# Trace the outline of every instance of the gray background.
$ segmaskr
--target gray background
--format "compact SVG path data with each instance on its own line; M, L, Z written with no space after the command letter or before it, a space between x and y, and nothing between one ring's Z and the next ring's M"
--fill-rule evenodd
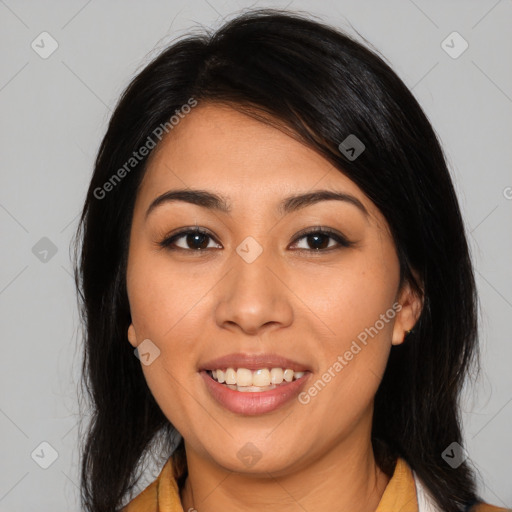
M240 10L251 6L275 6L308 11L352 34L354 28L382 53L418 99L443 143L468 228L481 304L482 374L476 385L466 389L463 414L466 449L480 475L479 491L489 503L512 507L511 464L512 387L510 321L512 314L511 226L512 210L512 124L512 34L512 0L434 1L430 0L263 2L209 0L181 1L31 1L0 0L0 133L1 155L0 223L2 231L2 263L0 267L1 354L0 363L0 511L78 511L78 470L77 385L81 360L79 327L69 249L92 169L93 160L113 106L134 73L174 38L200 23L214 28ZM468 50L453 59L440 44L455 30L469 43ZM38 36L45 30L57 41L58 49L44 60L30 45L39 44L38 52L51 50L49 36ZM161 468L151 467L139 489L151 482ZM461 41L447 39L454 52L462 48ZM49 443L58 456L53 462L52 449L40 443ZM46 236L58 251L53 255L48 243Z

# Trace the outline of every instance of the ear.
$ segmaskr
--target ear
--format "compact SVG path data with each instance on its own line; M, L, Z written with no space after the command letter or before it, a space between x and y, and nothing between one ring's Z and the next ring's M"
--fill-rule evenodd
M413 329L421 313L423 306L423 296L414 290L409 282L405 282L398 295L397 302L402 306L398 313L397 313L393 329L392 338L392 345L399 345L403 343L408 330ZM421 283L416 272L413 272L417 282Z
M134 326L133 327L133 323L130 323L130 325L128 329L128 339L131 345L135 348L137 347L137 338Z

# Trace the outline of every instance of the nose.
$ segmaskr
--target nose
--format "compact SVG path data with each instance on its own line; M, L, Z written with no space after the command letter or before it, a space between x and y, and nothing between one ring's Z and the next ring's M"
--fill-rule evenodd
M270 330L289 326L293 320L293 309L290 301L293 295L286 283L286 273L270 250L265 249L252 262L250 258L244 258L237 253L233 255L233 261L231 269L217 288L218 298L215 314L217 324L222 328L241 329L245 334L258 335Z

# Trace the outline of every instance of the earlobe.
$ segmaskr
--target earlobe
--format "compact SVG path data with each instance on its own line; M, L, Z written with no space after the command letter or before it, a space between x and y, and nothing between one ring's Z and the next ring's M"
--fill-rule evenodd
M421 314L423 303L423 298L415 291L411 287L410 283L406 283L403 287L398 301L401 306L401 308L396 317L392 335L392 345L399 345L403 343L406 337L415 326Z
M133 327L133 323L131 323L128 329L128 339L131 345L135 348L137 347L137 339L134 326Z

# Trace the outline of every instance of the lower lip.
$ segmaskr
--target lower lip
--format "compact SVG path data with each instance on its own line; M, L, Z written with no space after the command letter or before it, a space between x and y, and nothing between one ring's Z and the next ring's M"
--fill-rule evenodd
M200 374L205 382L207 388L211 395L216 401L227 409L235 413L246 415L256 415L274 411L297 396L310 376L309 371L301 378L288 383L286 382L271 390L260 392L241 392L233 390L224 385L217 382L205 371L201 371Z

